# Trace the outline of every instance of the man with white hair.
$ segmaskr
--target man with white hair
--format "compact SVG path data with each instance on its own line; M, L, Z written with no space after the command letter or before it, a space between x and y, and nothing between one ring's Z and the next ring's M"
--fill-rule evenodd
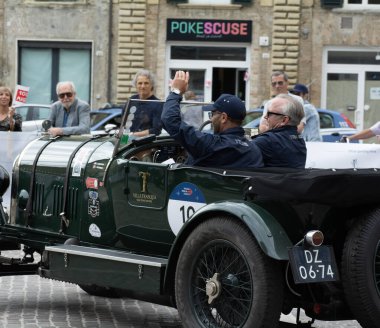
M88 104L76 97L76 90L73 82L69 81L59 82L56 87L56 90L59 100L52 104L51 111L49 119L52 123L52 127L48 131L52 136L90 133L90 108Z
M264 133L254 136L252 142L256 144L260 149L262 153L265 167L283 167L303 169L305 168L307 150L305 142L303 138L297 130L297 128L304 116L304 110L302 104L292 96L284 94L278 94L270 103L264 118L266 122L267 129Z

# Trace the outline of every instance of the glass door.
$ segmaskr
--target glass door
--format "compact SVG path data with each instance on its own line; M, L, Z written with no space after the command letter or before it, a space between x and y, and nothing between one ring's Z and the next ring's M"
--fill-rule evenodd
M326 98L326 108L337 111L345 115L355 124L360 122L354 122L358 120L357 115L357 106L358 102L357 98L358 82L358 74L352 73L327 73Z
M364 127L368 128L380 120L380 71L367 71L365 73L364 100L363 113Z
M359 131L368 128L380 120L380 59L377 52L368 48L332 47L326 47L324 54L322 79L321 102L322 107L338 111L346 115L356 126Z
M188 71L190 75L189 86L187 94L188 95L184 94L185 100L192 100L201 102L205 101L205 70L203 69L197 69L178 68L174 69L170 69L170 75L172 79L175 75L176 70L181 70Z

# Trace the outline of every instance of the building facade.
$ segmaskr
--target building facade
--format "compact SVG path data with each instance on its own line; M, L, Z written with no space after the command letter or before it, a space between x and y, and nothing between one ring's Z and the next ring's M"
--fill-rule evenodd
M78 95L96 108L106 103L123 103L135 91L130 83L137 69L145 68L154 72L157 78L156 95L163 99L169 92L170 80L177 69L189 70L191 75L191 87L199 100L213 101L222 93L234 93L248 103L247 108L256 107L271 96L270 75L273 70L284 70L289 74L291 84L300 83L309 85L311 100L315 105L340 111L356 122L359 129L369 126L380 118L380 35L376 33L380 18L380 4L378 0L145 0L88 0L56 1L34 0L1 0L0 5L0 46L2 50L0 81L11 86L18 84L31 86L31 99L35 102L50 102L54 100L54 87L57 80L72 79L78 86Z

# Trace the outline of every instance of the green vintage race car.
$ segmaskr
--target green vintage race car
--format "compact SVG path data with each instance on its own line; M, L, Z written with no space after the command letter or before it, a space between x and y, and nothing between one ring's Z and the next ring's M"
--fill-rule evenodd
M38 274L42 277L75 283L91 295L110 297L127 296L177 307L184 327L277 327L281 312L287 314L294 308L303 308L309 317L321 320L357 319L364 328L376 328L380 320L380 200L377 193L380 182L380 173L375 169L335 170L321 169L297 170L268 168L245 171L226 170L208 167L191 167L184 164L187 154L183 147L167 135L130 139L125 132L134 118L133 111L136 104L131 100L125 108L122 126L113 136L75 136L51 138L47 135L31 141L15 161L11 178L12 197L9 212L0 207L0 250L24 249L25 257L18 259L0 258L0 275ZM0 166L0 197L9 186L10 175ZM41 261L34 261L35 252L41 255Z

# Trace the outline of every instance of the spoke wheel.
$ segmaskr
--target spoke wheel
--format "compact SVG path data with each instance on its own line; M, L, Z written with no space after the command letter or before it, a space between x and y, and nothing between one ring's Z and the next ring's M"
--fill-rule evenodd
M192 303L199 319L204 322L215 322L217 326L223 327L236 326L243 326L251 310L253 291L252 279L248 265L243 255L232 244L227 241L220 241L216 240L206 244L201 252L195 265L197 270L192 273L191 284Z
M177 305L184 327L221 327L225 328L234 327L268 327L272 328L277 326L281 310L282 300L282 286L277 263L265 256L249 232L245 227L229 218L216 218L207 221L198 226L189 237L181 252L177 267L176 278L176 295Z
M352 227L346 238L342 260L342 281L347 302L351 310L355 317L361 325L366 328L374 328L379 327L380 317L380 209L362 218Z

